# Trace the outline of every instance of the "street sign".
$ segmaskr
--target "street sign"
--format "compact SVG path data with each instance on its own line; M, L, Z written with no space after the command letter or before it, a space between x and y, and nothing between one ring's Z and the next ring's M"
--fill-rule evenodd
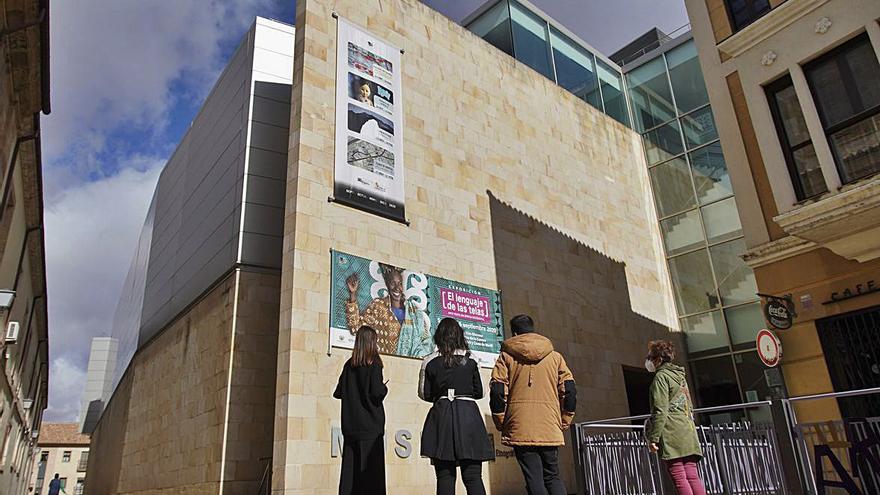
M756 341L757 345L757 350L759 357L764 364L769 367L776 367L781 360L782 354L782 350L781 343L774 333L767 329L763 329L758 332Z

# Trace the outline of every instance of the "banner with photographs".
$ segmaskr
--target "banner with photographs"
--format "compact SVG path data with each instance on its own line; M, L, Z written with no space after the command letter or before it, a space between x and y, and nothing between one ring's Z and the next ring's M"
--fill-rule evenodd
M400 53L398 49L378 39L340 18L338 22L336 109L336 125L334 199L338 202L405 223L402 128Z
M353 348L355 331L363 325L372 326L378 333L380 353L419 358L434 352L433 333L441 319L447 317L455 318L462 327L474 358L481 366L492 367L500 350L503 334L500 292L457 282L336 251L331 251L331 281L330 340L333 347Z

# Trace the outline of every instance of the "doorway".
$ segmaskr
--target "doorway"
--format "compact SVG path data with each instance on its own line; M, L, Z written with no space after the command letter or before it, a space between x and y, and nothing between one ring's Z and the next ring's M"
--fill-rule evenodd
M816 322L819 337L833 386L836 392L880 387L880 306L823 319ZM876 394L860 397L842 398L837 399L843 418L860 418L876 415L880 409L880 398Z

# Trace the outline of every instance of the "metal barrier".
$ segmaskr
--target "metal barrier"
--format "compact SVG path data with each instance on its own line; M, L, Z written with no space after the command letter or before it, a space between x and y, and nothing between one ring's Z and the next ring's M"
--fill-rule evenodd
M704 458L698 465L708 494L750 495L880 495L880 410L876 416L816 422L799 422L795 408L796 404L812 401L846 399L880 394L879 388L796 397L788 399L695 409L695 414L769 409L769 422L756 423L745 421L697 427ZM649 416L626 417L579 423L572 427L575 461L578 468L579 493L595 495L671 495L676 492L669 484L659 457L648 452L641 423Z
M748 421L696 427L704 455L698 469L709 494L750 495L880 495L880 410L876 416L817 422L799 422L794 405L812 401L846 399L880 394L879 388L796 397L789 399L696 409L696 415L730 411L769 409L768 422L754 423ZM673 495L674 490L665 479L663 466L657 456L649 453L640 423L649 417L644 415L578 423L572 427L575 460L578 472L579 493L593 495Z
M880 395L880 387L871 389L796 397L785 401L792 426L792 433L801 467L801 477L805 493L809 495L871 495L880 494L880 411L875 411L878 416L863 418L849 418L831 421L799 423L794 404L813 401Z
M643 425L619 424L628 421L642 421L649 416L634 416L594 422L579 423L573 429L573 436L578 447L575 452L581 492L593 495L647 495L673 493L664 483L659 457L648 452L643 434ZM748 494L787 495L779 454L779 448L773 424L754 424L744 422L696 427L704 455L703 460L698 466L708 494L744 495ZM771 406L770 401L699 409L695 413L733 411ZM610 433L595 432L603 430L615 430Z

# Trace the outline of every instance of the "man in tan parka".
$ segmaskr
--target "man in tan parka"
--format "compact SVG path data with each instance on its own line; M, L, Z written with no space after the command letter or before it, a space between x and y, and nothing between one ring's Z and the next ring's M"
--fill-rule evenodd
M558 474L558 447L564 445L563 433L570 425L576 408L576 391L574 379L562 355L555 351L549 339L535 332L533 320L527 315L518 315L511 319L510 326L514 336L504 342L499 357L493 370L490 385L490 406L496 428L502 433L502 443L513 447L530 495L566 495L566 490Z

